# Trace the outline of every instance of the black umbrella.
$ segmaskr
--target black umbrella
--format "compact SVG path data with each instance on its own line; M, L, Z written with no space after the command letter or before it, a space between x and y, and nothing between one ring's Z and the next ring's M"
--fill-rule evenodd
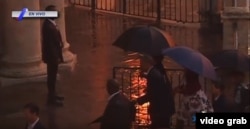
M165 32L155 27L151 26L137 26L132 28L131 28L126 31L120 36L118 38L113 44L113 45L118 47L126 51L138 52L143 54L154 55L160 55L163 49L171 47L175 45L175 44L171 36Z
M211 60L215 67L229 69L236 70L244 72L245 71L249 71L249 64L250 66L249 58L248 56L242 53L237 50L223 50L223 51L217 54L213 57L212 56Z

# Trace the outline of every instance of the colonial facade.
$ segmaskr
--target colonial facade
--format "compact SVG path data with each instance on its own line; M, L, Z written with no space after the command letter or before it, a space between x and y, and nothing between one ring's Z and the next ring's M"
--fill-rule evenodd
M46 68L41 59L41 20L37 19L32 20L28 19L19 22L11 18L11 11L20 10L25 6L31 10L43 10L47 6L51 4L55 5L59 8L61 16L58 20L58 25L61 31L65 45L64 52L65 63L61 65L61 68L71 70L74 66L76 60L76 56L68 50L70 46L66 39L64 14L65 0L19 0L22 2L17 2L17 0L0 0L0 5L5 5L0 8L0 47L0 82L2 86L29 81L33 81L44 80L46 76ZM212 2L214 12L221 13L221 18L223 25L223 49L238 49L246 54L250 54L250 11L250 0L206 0ZM105 8L122 10L122 5L121 0L97 0L96 8ZM91 4L91 0L78 0L81 2L86 4ZM75 1L73 0L66 0L67 5L69 1ZM206 5L204 4L203 9L207 9ZM152 7L144 7L143 8L149 9ZM136 4L144 4L138 2Z

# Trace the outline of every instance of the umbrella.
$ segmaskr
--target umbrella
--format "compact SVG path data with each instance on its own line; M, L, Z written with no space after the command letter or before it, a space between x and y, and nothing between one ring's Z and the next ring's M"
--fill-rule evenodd
M162 50L166 48L168 48L174 46L174 44L173 40L171 36L165 32L155 27L151 26L147 26L143 25L145 26L137 26L129 29L119 36L113 44L113 45L118 47L126 51L138 52L142 54L153 55L160 55Z
M190 48L181 46L180 47L176 47L165 49L162 54L169 57L179 64L188 69L200 75L208 78L214 80L216 80L216 73L213 65L210 61L210 60L200 53Z
M237 50L224 50L213 56L211 60L214 65L215 66L221 68L236 70L243 71L249 71L249 64L250 66L249 58L248 56L242 53Z

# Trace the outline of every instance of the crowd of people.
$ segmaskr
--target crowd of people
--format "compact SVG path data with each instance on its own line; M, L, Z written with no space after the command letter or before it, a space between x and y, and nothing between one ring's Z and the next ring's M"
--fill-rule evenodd
M234 85L233 95L227 92L226 93L227 87L223 84L219 82L215 82L212 88L213 98L212 103L205 94L199 81L199 75L192 71L185 69L184 73L186 85L179 86L173 90L162 63L164 56L154 56L152 57L147 57L148 68L146 77L147 81L147 87L146 94L136 100L130 100L121 92L119 83L113 79L107 80L107 91L110 96L108 99L109 100L103 115L92 122L89 125L96 123L101 123L100 129L130 129L133 121L135 120L135 112L136 114L135 103L140 105L149 102L150 104L148 112L151 120L151 129L170 128L171 126L170 122L173 115L177 113L177 120L176 129L183 129L186 123L195 113L204 112L249 112L249 84L248 86L244 84L244 80L245 76L244 73L234 71L229 73L227 78L230 84ZM27 129L43 129L38 117L39 111L38 107L33 104L27 104L24 109L28 120ZM183 95L180 108L176 109L174 99L176 93Z
M227 80L233 87L228 89L223 83L219 81L213 82L212 91L213 97L213 101L209 100L207 96L203 90L199 80L199 75L192 71L187 69L184 69L185 85L179 86L173 90L162 63L164 56L154 56L152 57L145 57L147 58L145 63L148 63L148 68L146 77L147 81L147 85L146 94L136 100L128 101L126 105L122 105L122 101L118 99L118 97L122 94L117 87L117 92L111 95L112 96L117 94L117 99L113 98L109 103L103 115L108 119L100 119L92 123L99 122L105 125L109 125L109 128L102 127L101 129L119 129L123 127L127 127L124 129L130 129L130 126L121 126L127 123L127 125L131 125L131 123L134 119L130 116L135 116L135 108L130 108L137 104L141 105L147 102L150 102L148 113L150 116L151 122L150 129L170 128L171 126L170 122L173 115L177 113L177 122L175 128L178 129L183 129L185 125L192 117L196 113L211 113L213 112L218 113L229 112L227 113L244 112L249 112L249 108L250 104L249 97L250 92L249 88L249 84L245 86L245 76L243 72L236 71L232 71L228 73ZM174 99L177 93L182 95L181 104L180 108L176 109ZM113 100L114 101L118 102L113 105L113 111L117 111L110 114L106 113L112 109L109 107ZM124 124L111 124L114 123L119 123L121 122ZM232 94L228 91L226 91L231 89ZM119 83L115 83L116 86L117 84L119 88ZM122 115L121 112L126 114ZM108 123L107 121L112 122ZM124 119L117 119L122 118Z
M244 72L234 71L227 73L226 82L228 83L222 83L222 81L216 81L212 87L213 99L212 103L205 94L199 81L199 75L191 70L187 69L184 70L185 84L173 89L169 79L164 68L163 62L164 56L161 55L157 56L144 56L147 70L142 72L146 72L147 85L146 94L135 100L130 100L121 92L119 83L113 79L107 80L107 91L110 95L109 100L103 115L92 122L89 125L96 123L101 123L100 129L130 129L133 121L135 120L136 110L135 104L141 105L147 102L150 102L148 113L150 116L151 122L150 129L168 128L172 127L170 123L172 115L177 114L177 120L176 129L183 129L186 123L195 113L204 112L249 112L249 92L250 94L249 85L244 84L245 80L245 76ZM48 104L55 106L63 106L62 101L64 98L57 95L55 89L57 72L59 63L63 62L62 50L63 46L60 32L57 27L53 18L45 19L42 30L43 38L42 50L43 60L47 65L48 78L47 82L48 88ZM26 129L45 129L43 125L40 123L39 116L39 109L37 105L32 103L30 103L24 106L24 113L27 119ZM174 98L177 93L182 95L181 107L176 110ZM49 6L45 9L48 11L56 11L56 6Z

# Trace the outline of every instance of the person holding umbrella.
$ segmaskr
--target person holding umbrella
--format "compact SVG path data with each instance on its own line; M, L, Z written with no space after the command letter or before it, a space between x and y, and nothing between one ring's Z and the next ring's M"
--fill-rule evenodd
M225 86L222 84L218 82L214 82L214 85L212 86L213 102L213 106L214 112L219 113L224 113L237 112L237 106L234 102L230 101L226 95L224 89L225 91Z
M181 105L180 109L177 113L177 125L176 129L183 129L185 121L189 120L195 113L204 112L213 112L213 108L206 95L202 89L201 90L201 85L199 81L199 75L192 71L187 69L185 69L185 75L186 84L182 86L180 86L175 89L175 93L179 93L183 96L181 101Z
M213 112L213 108L206 95L202 89L201 90L201 85L199 81L199 76L202 76L210 79L216 81L217 79L215 69L211 62L205 56L198 52L190 48L182 46L178 46L180 47L176 47L165 49L163 52L164 55L169 57L179 64L185 68L184 73L186 84L180 87L175 89L175 93L179 93L183 95L183 97L181 101L182 102L180 110L177 113L178 118L177 122L177 126L176 129L183 129L184 127L185 122L188 118L192 118L192 114L193 115L198 112Z
M130 28L117 38L113 44L113 45L122 49L125 51L137 52L144 55L150 55L150 57L145 56L147 65L143 64L147 67L147 73L146 77L147 81L147 90L145 95L141 97L134 101L134 103L142 104L148 102L150 103L149 109L149 113L151 121L151 129L162 128L170 128L170 117L174 114L175 110L174 98L173 97L172 88L169 80L166 75L165 70L162 64L162 61L164 57L161 53L163 49L175 46L175 43L173 39L170 34L165 32L165 31L153 26L149 25L143 25L141 26L137 26Z
M148 71L146 77L147 81L147 85L146 94L134 101L140 105L144 104L144 103L148 102L150 103L148 112L150 116L151 122L151 129L166 128L170 128L170 123L171 117L175 112L175 106L173 94L171 85L169 80L166 74L162 61L164 57L161 55L157 56L155 56L149 57L145 56L145 57L147 61L151 66Z
M222 73L220 77L222 78L221 80L224 85L226 85L225 91L227 95L226 95L229 100L237 105L238 105L238 111L241 112L248 108L249 106L249 97L250 91L249 86L246 85L248 84L244 84L246 77L246 73L250 74L249 73L250 60L249 56L243 53L242 53L238 50L224 50L214 55L211 59L212 62L221 72Z

